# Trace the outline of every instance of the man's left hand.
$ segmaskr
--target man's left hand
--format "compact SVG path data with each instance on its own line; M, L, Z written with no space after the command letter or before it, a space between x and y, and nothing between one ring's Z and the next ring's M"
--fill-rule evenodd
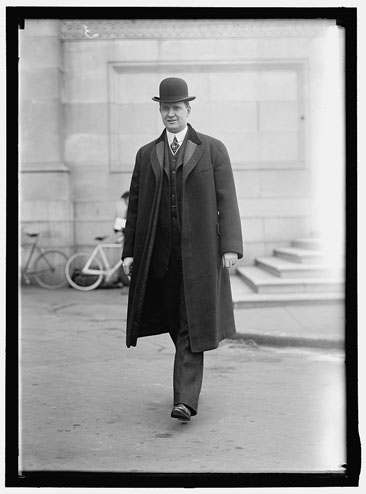
M237 253L227 252L229 253L224 253L222 257L222 264L224 268L229 268L234 267L238 259L238 257Z

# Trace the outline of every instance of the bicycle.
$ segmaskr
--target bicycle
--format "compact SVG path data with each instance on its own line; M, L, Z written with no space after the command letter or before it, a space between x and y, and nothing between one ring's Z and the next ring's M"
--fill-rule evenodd
M67 281L64 272L66 262L68 258L63 252L56 249L44 249L39 246L38 243L40 233L31 233L23 232L33 240L31 249L27 260L21 271L26 285L31 283L30 277L33 276L38 285L47 289L58 289L67 285ZM39 252L39 256L35 260L33 264L33 269L30 269L30 264L34 254L36 251Z
M69 285L76 289L83 291L90 291L100 286L103 280L108 283L115 272L120 269L119 276L124 286L129 286L130 280L121 268L122 264L121 258L112 266L111 266L105 251L106 248L118 248L122 252L123 242L122 234L114 243L101 243L109 236L95 237L95 239L98 243L91 253L83 252L76 253L69 258L65 266L65 275Z

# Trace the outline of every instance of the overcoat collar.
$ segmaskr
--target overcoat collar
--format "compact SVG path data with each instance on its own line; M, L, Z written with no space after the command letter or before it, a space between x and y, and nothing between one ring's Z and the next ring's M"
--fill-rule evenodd
M201 145L202 144L196 132L190 124L186 124L188 125L187 137L186 135L187 141L183 161L183 182L194 168L199 160L203 153L203 149ZM156 178L160 175L163 169L164 163L164 153L166 130L164 130L157 140L155 141L155 145L151 153L151 162Z

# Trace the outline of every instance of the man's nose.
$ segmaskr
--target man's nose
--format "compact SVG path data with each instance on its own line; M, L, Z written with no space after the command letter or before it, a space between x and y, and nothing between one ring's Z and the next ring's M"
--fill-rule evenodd
M168 116L174 116L174 111L172 107L170 107L168 111Z

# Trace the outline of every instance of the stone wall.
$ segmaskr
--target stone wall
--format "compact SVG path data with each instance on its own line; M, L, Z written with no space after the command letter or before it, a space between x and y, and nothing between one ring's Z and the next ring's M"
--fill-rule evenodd
M19 154L20 162L20 213L22 241L26 238L23 232L39 232L41 245L60 248L69 254L74 244L73 229L73 204L70 193L70 176L63 157L63 136L64 126L61 96L63 80L62 66L63 56L60 35L60 20L27 20L25 29L20 32L20 104L19 126L20 138Z
M286 245L294 238L320 233L314 197L314 177L320 164L312 140L319 118L318 84L322 77L322 47L325 30L330 21L142 21L73 21L61 23L62 78L50 74L48 86L54 91L61 90L62 108L62 122L43 112L39 116L43 135L58 134L63 144L63 163L70 174L70 180L63 193L69 213L74 215L74 248L79 249L92 245L96 236L112 232L115 201L129 186L136 151L142 145L158 136L163 129L157 105L150 97L157 95L160 79L171 75L183 76L189 84L190 93L198 97L192 104L191 124L199 131L220 138L226 145L232 160L242 220L246 257L242 262L251 263L256 256L270 255L274 247ZM54 33L41 41L59 53L60 46ZM30 57L28 66L34 77L41 62ZM26 142L34 147L41 132L27 136ZM37 185L30 185L29 192L34 207ZM55 52L51 59L56 72L61 67ZM26 79L25 89L33 84ZM31 218L38 216L32 208ZM25 24L27 29L37 21ZM53 207L49 196L45 201ZM59 102L56 110L61 114Z

